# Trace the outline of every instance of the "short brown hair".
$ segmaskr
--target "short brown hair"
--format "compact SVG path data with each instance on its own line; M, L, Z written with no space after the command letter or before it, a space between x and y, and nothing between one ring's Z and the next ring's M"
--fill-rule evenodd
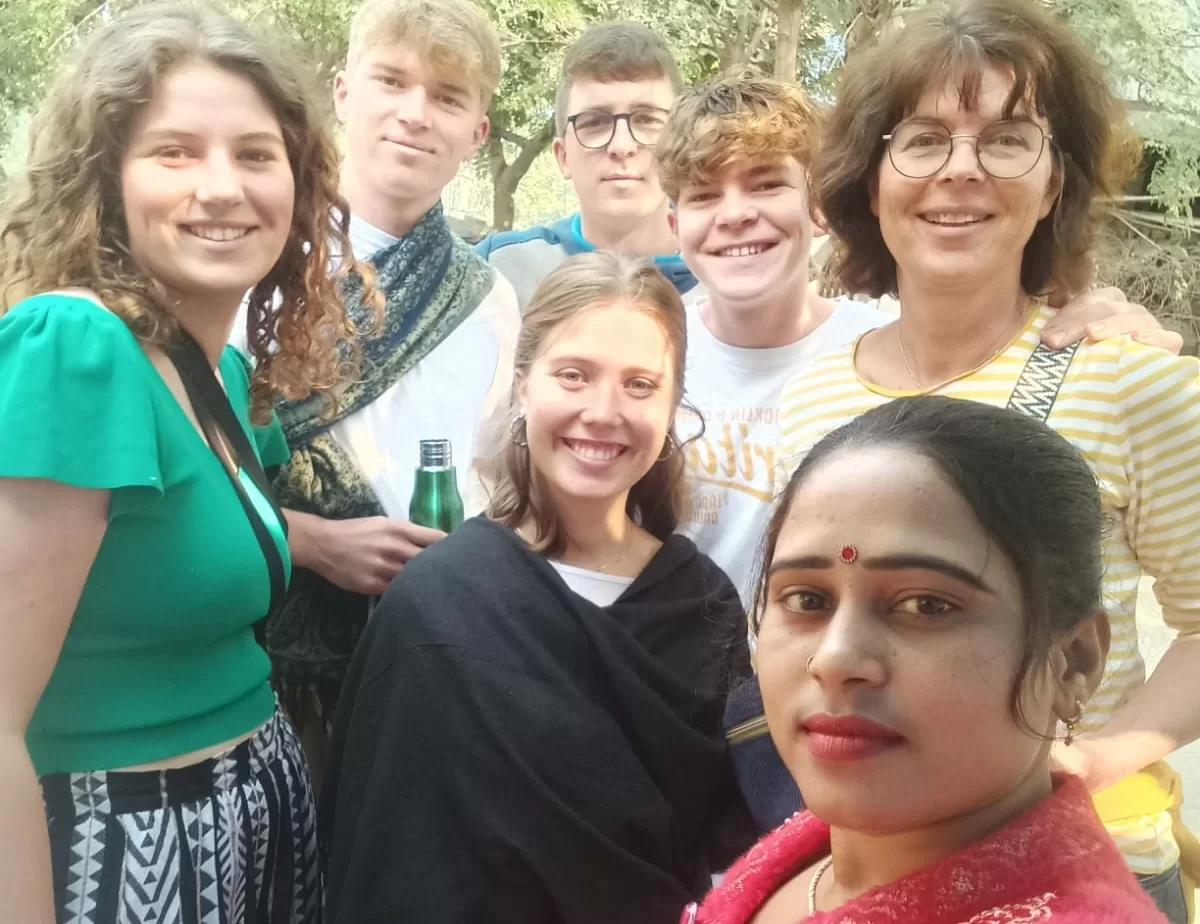
M479 91L485 109L500 83L502 65L500 45L495 29L480 8L469 0L365 0L356 13L351 26L347 66L353 68L364 53L380 44L410 42L439 69L452 73L463 73Z
M717 80L701 87L685 91L672 110L663 133L654 150L661 186L672 200L678 200L682 187L710 182L718 171L731 163L766 157L794 157L807 167L819 133L819 115L800 87L771 78L737 77Z
M683 82L678 66L665 42L646 26L631 22L615 22L595 25L585 30L567 49L556 94L556 127L559 137L566 131L570 90L580 79L607 82L667 79L676 95L682 90Z
M515 370L526 375L552 332L567 321L588 310L599 310L616 305L631 305L646 312L663 326L669 343L677 407L683 400L686 359L686 320L681 295L650 260L603 250L574 256L546 276L535 291L529 308L524 316L516 348ZM534 527L533 548L553 557L564 552L566 540L550 498L533 468L527 444L520 435L520 420L513 420L514 433L502 456L487 516L514 529L531 520ZM626 507L630 519L664 542L675 530L690 497L685 478L684 452L673 434L673 423L669 435L672 448L629 491Z
M1062 193L1046 218L1039 221L1024 251L1021 285L1028 294L1075 293L1086 287L1093 273L1090 251L1097 223L1096 199L1120 187L1118 131L1121 116L1108 89L1103 70L1069 27L1026 0L952 0L915 11L900 28L848 62L827 128L827 142L816 157L811 170L814 199L839 242L838 273L847 290L877 296L897 293L897 269L871 208L871 196L886 147L881 137L913 112L923 93L937 80L955 79L961 106L975 105L984 67L997 64L1012 71L1015 79L1003 111L1007 119L1023 101L1048 121L1053 139L1048 150L1062 176Z

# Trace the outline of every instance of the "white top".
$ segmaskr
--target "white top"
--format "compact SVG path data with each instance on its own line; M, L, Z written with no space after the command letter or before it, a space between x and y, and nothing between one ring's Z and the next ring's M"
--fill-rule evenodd
M785 382L819 357L892 320L891 316L870 306L847 299L839 301L829 319L805 337L787 346L759 349L735 347L718 340L704 324L699 311L707 297L687 299L687 348L686 397L703 415L705 434L686 448L689 475L693 481L693 500L680 528L730 576L748 610L754 598L753 579L774 496L776 460L779 435L779 401ZM677 428L681 440L697 430L696 416L680 411Z
M423 359L375 401L334 425L330 432L368 480L389 517L407 520L422 439L450 439L460 489L468 517L480 512L487 503L479 469L499 453L508 423L515 347L520 324L518 301L510 283L493 270L494 285L477 309ZM366 259L399 240L352 215L349 235L356 259Z
M370 483L388 516L407 520L422 439L450 439L460 493L468 518L482 511L488 502L483 476L488 462L498 455L508 431L515 349L521 316L515 291L505 278L492 269L493 287L476 309L448 337L370 405L334 425L330 432ZM348 232L355 257L363 261L400 240L352 215ZM243 301L229 341L246 354L247 303Z
M602 572L583 569L550 559L549 562L560 575L571 590L600 607L611 606L633 582L633 578L610 575Z

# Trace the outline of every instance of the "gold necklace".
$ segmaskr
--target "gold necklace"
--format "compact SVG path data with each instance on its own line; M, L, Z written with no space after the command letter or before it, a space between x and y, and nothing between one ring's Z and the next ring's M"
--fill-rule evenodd
M610 569L623 562L632 550L633 546L633 541L632 536L625 541L624 547L620 555L604 564L599 566L593 570L603 573L607 573Z
M816 902L817 889L820 880L824 873L829 869L833 862L833 858L831 854L818 866L810 883L808 898L809 898L809 916L813 916L817 913Z
M1010 343L1017 333L1024 329L1037 305L1035 300L1032 308L1025 309L1015 333L1004 332L997 347L985 358L963 372L957 373L933 386L926 386L921 378L917 373L905 347L900 320L896 322L897 338L902 359L908 373L921 393L935 392L947 384L981 369L995 359Z
M620 554L600 565L585 569L607 574L610 569L623 562L633 549L636 536L635 532L631 530L628 537L624 542ZM533 544L525 534L524 527L516 529L517 534L529 544ZM561 564L571 564L560 559ZM572 567L582 567L577 564Z

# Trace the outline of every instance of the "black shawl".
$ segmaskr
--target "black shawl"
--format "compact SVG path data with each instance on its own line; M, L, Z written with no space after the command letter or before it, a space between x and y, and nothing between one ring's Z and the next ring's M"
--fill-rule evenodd
M414 559L394 580L363 634L339 703L322 810L327 853L327 917L334 924L411 921L423 924L676 924L684 905L706 893L712 875L753 842L755 834L735 782L721 726L727 689L750 672L744 613L731 581L684 536L672 536L617 602L603 610L571 591L550 564L507 528L478 517Z

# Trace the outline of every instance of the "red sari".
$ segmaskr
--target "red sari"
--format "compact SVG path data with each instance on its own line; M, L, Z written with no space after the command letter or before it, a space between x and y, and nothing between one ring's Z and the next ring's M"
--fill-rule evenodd
M1079 779L1057 775L1052 795L989 837L937 863L867 893L840 908L801 919L807 924L1039 924L1043 922L1078 924L1165 924L1166 920L1136 882L1095 813L1090 796ZM685 911L681 924L748 924L777 890L802 870L828 855L830 848L829 826L805 811L759 841L731 870L698 910L694 904Z

